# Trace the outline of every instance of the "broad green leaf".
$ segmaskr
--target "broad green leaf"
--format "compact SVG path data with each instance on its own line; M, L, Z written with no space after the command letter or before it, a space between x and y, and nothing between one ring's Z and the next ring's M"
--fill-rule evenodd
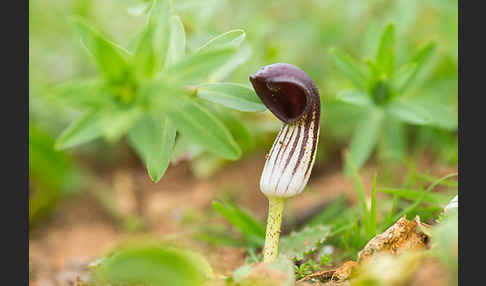
M211 268L205 259L201 255L177 248L166 246L161 246L151 243L154 245L140 245L125 247L104 258L98 266L94 269L93 278L95 285L141 285L139 284L156 286L169 285L177 285L186 286L201 285L214 276Z
M239 48L238 52L229 60L219 68L210 75L207 82L215 82L223 80L227 77L239 66L248 60L252 54L252 49L247 45L242 46L244 47Z
M70 125L67 129L63 131L59 138L56 141L55 148L59 150L68 148L88 142L97 138L101 136L102 132L100 123L101 119L100 112L97 110L93 110L84 113L83 115Z
M204 79L208 79L209 75L213 72L217 70L228 61L232 58L236 51L235 49L231 48L212 50L196 53L184 58L176 64L170 67L167 72L167 77L169 81L175 81L187 84L194 84Z
M232 30L219 35L211 39L206 43L198 49L197 48L196 53L205 52L216 49L231 48L235 48L239 47L244 40L246 36L244 30L236 29L237 30Z
M358 88L363 89L366 87L367 75L363 69L352 57L340 50L336 49L331 49L330 53L337 66Z
M391 115L404 122L417 125L425 125L430 124L431 120L430 121L430 116L428 111L420 105L413 102L399 99L398 99L391 102L387 108L387 110Z
M165 63L169 46L169 41L171 32L170 1L168 0L154 0L147 23L137 47L134 56L134 65L137 75L144 77L150 77L161 70Z
M358 169L365 163L371 154L375 147L379 136L381 127L383 122L383 113L379 110L372 110L362 118L357 127L352 137L350 145L350 157Z
M89 108L102 107L111 104L110 94L108 92L104 87L100 79L84 79L82 80L74 80L65 82L53 87L51 95L62 102L74 107L83 108Z
M126 134L129 130L143 114L143 109L135 107L127 110L115 108L111 109L104 109L102 114L101 125L102 132L105 139L110 143L114 143L118 141L122 136Z
M183 24L178 16L172 16L171 23L171 29L170 38L167 56L166 63L165 62L166 67L173 65L183 58L185 54L186 38Z
M284 255L293 260L302 260L304 256L316 250L318 246L322 244L328 237L331 233L330 227L322 225L318 225L311 227L306 227L298 232L294 232L289 235L282 238L280 242L279 248L279 252Z
M265 111L266 107L263 105L253 89L246 85L235 83L212 83L200 85L197 89L197 93L198 97L202 98L215 103L231 108L242 111L251 112L258 112Z
M380 149L381 154L379 154L385 158L394 159L402 160L406 154L407 148L407 139L405 131L405 127L403 123L392 117L386 120L384 124L382 145Z
M376 56L376 63L379 69L380 69L388 76L392 75L394 70L395 44L395 28L393 24L388 24L385 28L382 34Z
M81 37L81 41L92 55L104 77L110 82L119 83L125 81L129 75L130 71L128 60L130 56L127 51L108 40L99 32L97 31L80 18L73 18L73 23L78 33Z
M263 245L265 236L265 229L262 223L258 221L254 218L246 211L229 202L221 203L217 201L213 201L212 206L217 211L227 219L232 225L240 230L249 241L257 247Z
M234 160L240 157L241 150L229 131L221 121L201 106L192 100L180 95L177 102L170 106L169 116L176 127L182 134L191 138L195 142L201 145L212 153L216 154L228 159Z
M347 91L343 91L338 94L337 99L338 99L344 102L362 107L373 107L374 105L373 101L371 99L367 94L363 92L350 90L345 90Z
M129 135L130 144L136 151L145 163L150 178L155 182L160 180L168 167L175 141L176 129L169 119L165 116L156 117L154 116L146 115L130 130Z

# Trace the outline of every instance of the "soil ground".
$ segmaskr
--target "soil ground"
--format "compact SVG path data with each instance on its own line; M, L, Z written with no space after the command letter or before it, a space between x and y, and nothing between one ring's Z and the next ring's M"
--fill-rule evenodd
M170 235L177 238L181 243L189 246L206 256L217 275L230 275L232 271L244 263L246 258L245 249L210 245L190 238L191 227L185 222L191 215L196 217L211 210L211 201L227 194L229 189L237 204L249 210L263 221L267 210L267 201L258 188L261 169L264 164L264 156L260 154L253 154L235 163L227 165L224 169L208 179L198 179L193 176L187 162L170 167L162 180L158 183L151 182L144 168L138 164L122 164L103 175L103 180L112 187L119 208L126 214L139 214L145 223L147 234L163 237ZM76 285L76 281L85 279L85 269L87 264L100 257L130 235L119 226L100 206L99 202L85 191L81 195L67 199L61 203L50 217L31 231L29 243L30 286L53 286ZM302 212L322 202L344 194L352 201L356 201L351 179L343 175L338 161L330 167L317 167L313 173L307 190L302 194L290 200L286 211L293 213ZM452 168L436 166L429 160L424 160L420 165L420 169L429 171L437 177L458 170ZM371 179L377 169L372 163L360 172L367 189L371 187ZM215 220L225 221L219 217L213 216Z

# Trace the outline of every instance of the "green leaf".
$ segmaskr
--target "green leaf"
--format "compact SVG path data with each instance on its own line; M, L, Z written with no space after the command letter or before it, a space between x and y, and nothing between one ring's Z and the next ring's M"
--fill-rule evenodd
M171 27L170 38L167 56L166 63L166 68L173 65L183 58L185 54L186 38L183 24L178 16L172 16L171 23Z
M161 116L157 117L152 115L146 115L130 130L129 135L130 144L136 151L145 163L148 173L153 182L157 182L161 179L168 167L175 141L176 129L169 119L165 116Z
M338 94L337 99L344 102L362 107L372 107L375 105L374 104L370 97L366 93L357 91L349 90L345 90L347 91L343 91Z
M254 146L254 139L252 135L248 129L242 121L238 117L234 115L232 111L228 109L221 106L214 107L215 114L225 125L228 129L237 143L243 151L251 150Z
M217 211L231 223L235 227L241 231L249 242L258 247L263 245L265 236L265 229L262 223L257 220L251 215L246 211L229 202L222 203L217 201L213 201L212 207Z
M197 48L196 53L205 52L216 49L235 48L239 47L244 40L246 36L245 31L240 29L236 29L224 33L217 36L211 39L206 43L198 49Z
M118 83L122 82L127 79L130 72L130 67L127 60L130 56L128 52L110 41L80 18L73 18L73 23L77 32L81 37L82 42L94 58L101 72L106 79L111 82Z
M135 68L137 75L146 78L150 77L161 70L165 63L169 46L169 42L171 30L170 4L170 0L154 0L147 23L137 47L133 58Z
M425 202L434 204L438 206L441 206L447 203L451 199L451 195L447 195L440 193L425 193L425 194L421 191L410 189L401 189L387 188L383 188L378 191L388 194L396 196L405 199L412 200L416 200L423 196L423 201Z
M394 58L395 50L394 52L395 44L395 28L393 24L388 24L385 28L382 34L376 56L376 63L379 68L388 76L392 76L394 69Z
M88 142L97 138L101 136L102 132L100 124L101 119L100 112L96 110L86 112L66 129L62 133L56 141L55 148L59 150L68 148Z
M416 125L426 125L431 122L429 114L427 110L420 105L416 104L412 101L408 101L400 99L398 99L391 102L387 108L387 112L388 112L393 116L398 119L404 122Z
M167 75L169 81L175 81L187 84L194 84L204 79L208 79L209 75L220 68L223 65L232 58L236 51L235 49L231 48L212 50L196 53L184 58L176 64L168 68Z
M183 96L180 96L177 103L173 103L169 111L169 116L179 132L189 137L195 142L203 146L210 152L221 156L228 159L235 160L241 156L241 150L229 131L222 122L197 103Z
M400 95L403 94L407 87L411 79L414 75L415 74L418 67L418 66L415 62L411 62L400 67L390 80L395 90L396 94Z
M386 120L384 124L384 128L382 146L380 146L381 156L390 159L399 160L403 159L407 152L407 145L405 127L403 123L392 117Z
M329 226L320 225L310 227L306 227L298 232L294 232L282 238L280 242L279 249L280 253L286 256L290 259L299 261L303 259L305 255L309 254L315 251L319 245L320 245L327 239L331 232Z
M429 125L438 127L442 129L451 130L456 130L458 126L458 116L457 111L454 107L443 102L433 99L419 98L421 99L409 100L408 102L409 106L411 104L416 108L418 107L426 110L429 122L428 123Z
M369 221L368 219L369 224L368 237L374 237L376 234L376 225L377 227L376 220L376 174L373 178L372 188L371 193L371 205L369 213Z
M117 285L121 284L126 285L139 284L159 286L166 285L177 285L186 286L201 285L213 276L212 270L208 263L201 255L184 250L166 246L150 245L138 245L134 246L126 247L103 259L100 265L95 268L93 277L96 285Z
M350 145L350 156L355 165L358 169L365 163L371 154L373 150L376 145L380 132L383 120L383 113L379 110L372 110L362 118L357 127L352 137Z
M82 108L98 108L110 103L109 93L105 89L102 82L97 79L84 79L80 80L73 80L65 82L55 86L52 90L51 96L52 96L64 103L73 107Z
M258 97L253 89L246 85L235 83L211 83L198 86L197 93L198 97L202 98L215 103L231 108L242 111L251 112L261 112L266 110L266 108Z
M430 43L426 45L415 54L412 58L410 62L413 62L417 64L417 68L415 70L409 78L408 81L405 82L402 87L401 87L403 91L407 90L410 86L416 82L419 74L430 60L432 56L436 49L436 44L434 43Z
M104 138L110 143L114 143L118 141L122 136L126 134L129 130L143 114L143 109L135 107L130 109L120 109L116 108L108 109L103 110L101 122L101 127Z
M335 48L330 50L331 56L334 61L339 69L360 89L364 90L366 86L367 78L368 77L364 70L352 57L340 50Z
M229 60L212 73L211 74L208 79L208 82L214 82L223 80L230 75L232 71L245 62L249 59L252 54L252 50L248 45L244 45L244 46L240 48L236 54Z
M357 168L349 152L345 154L346 163L346 167L353 181L355 191L359 200L361 211L361 217L363 221L364 228L369 231L370 223L370 216L368 211L366 199L365 188L360 176Z
M459 174L455 173L450 174L442 177L437 180L427 187L427 189L423 191L419 197L414 201L412 205L409 206L394 217L395 222L397 220L404 215L410 214L413 211L422 203L425 198L426 195L430 193L435 187L439 185L444 181L452 177L455 177Z

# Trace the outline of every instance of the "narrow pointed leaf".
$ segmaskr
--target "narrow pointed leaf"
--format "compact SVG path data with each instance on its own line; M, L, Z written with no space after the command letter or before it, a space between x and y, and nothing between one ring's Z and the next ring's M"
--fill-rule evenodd
M102 131L104 137L108 142L113 143L117 142L123 135L125 135L142 115L144 111L140 108L132 108L128 110L113 109L111 110L105 110L102 115L101 125Z
M222 203L217 201L213 201L212 207L227 219L234 226L240 230L251 243L257 247L263 245L265 234L265 229L262 223L257 220L253 217L246 211L230 203Z
M431 121L430 116L428 111L419 104L415 104L412 102L399 99L391 102L387 109L390 114L396 118L404 122L416 125L428 125Z
M176 130L174 126L166 116L157 117L147 115L140 119L137 123L130 131L128 136L130 144L136 151L145 163L150 178L155 182L160 180L168 168L175 140Z
M432 57L433 54L436 48L436 43L429 43L416 53L412 58L410 63L415 63L416 67L413 71L407 78L407 80L402 83L399 87L400 91L403 92L407 90L412 85L417 81L418 76Z
M210 75L207 82L214 82L221 81L228 77L236 68L248 60L252 54L252 49L247 45L242 46L244 47L239 48L238 52L233 56L225 63L213 72Z
M60 136L56 141L56 145L55 146L58 150L72 147L88 142L97 138L101 136L102 134L100 123L101 117L99 111L94 110L87 112L69 126Z
M226 32L211 39L197 50L196 53L202 52L206 52L210 50L216 49L229 48L235 48L239 47L246 37L246 33L242 29L237 29Z
M167 55L171 30L170 4L170 0L154 0L150 13L147 24L144 30L135 52L134 59L135 68L138 75L144 77L149 77L160 71L163 66L164 66Z
M198 86L197 93L198 97L202 98L215 103L231 108L242 111L251 112L258 112L265 111L266 108L256 94L253 88L242 84L234 83L211 83Z
M170 38L167 56L166 63L166 67L173 65L183 58L185 54L186 38L183 24L178 16L172 16L171 23L171 27Z
M350 56L342 51L335 49L331 49L330 53L336 65L358 88L363 89L365 88L367 79L367 75L361 66Z
M383 114L378 110L374 110L366 115L360 122L351 140L350 147L350 156L356 167L358 169L365 163L370 156L376 145L380 132L383 120Z
M93 28L83 20L79 18L73 18L73 23L78 33L81 37L81 41L93 57L104 77L111 82L120 82L126 79L129 73L129 65L127 60L130 56L127 51L108 40L99 32Z
M400 68L398 70L391 79L392 85L394 87L395 91L398 95L401 95L406 89L412 78L416 73L418 66L415 62L412 62L404 65Z
M395 36L395 28L393 24L388 24L385 28L382 34L376 56L376 61L377 65L386 75L391 76L394 70L395 42L396 41Z
M172 106L169 115L177 129L179 131L185 136L189 136L196 142L204 147L209 151L225 158L234 160L240 157L241 153L241 150L229 131L221 121L197 103L183 96L178 98L178 102Z
M183 59L168 69L167 74L169 81L175 81L187 84L194 84L208 78L210 74L219 68L232 58L236 51L235 49L231 48L223 49L212 50L205 52L196 53Z
M82 80L74 80L62 83L54 87L51 94L55 99L74 107L82 108L101 107L111 102L107 90L104 89L102 81L97 79L84 79Z

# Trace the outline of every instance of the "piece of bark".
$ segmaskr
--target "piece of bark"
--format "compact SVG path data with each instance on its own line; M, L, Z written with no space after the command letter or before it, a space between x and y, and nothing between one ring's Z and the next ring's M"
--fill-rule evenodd
M339 267L331 270L326 270L315 272L298 281L304 281L311 280L323 282L330 281L342 281L350 278L358 265L380 253L384 253L396 255L409 250L418 250L428 248L429 235L426 233L429 226L421 222L418 216L409 222L404 215L397 222L382 233L373 237L358 254L358 258L357 262L351 261L346 262Z
M358 253L358 263L359 263L379 252L385 251L395 255L408 250L415 250L428 248L429 237L423 230L430 227L429 226L421 222L417 215L412 221L408 221L405 216L396 221L396 223L381 234L377 235L367 243L365 247Z

